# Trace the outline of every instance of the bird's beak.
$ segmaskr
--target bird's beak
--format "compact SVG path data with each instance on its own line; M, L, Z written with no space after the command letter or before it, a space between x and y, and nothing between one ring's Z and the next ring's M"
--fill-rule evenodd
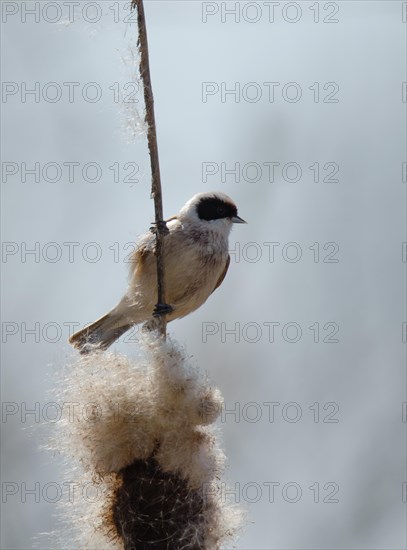
M232 223L247 224L247 222L240 217L239 216L235 216L231 219Z

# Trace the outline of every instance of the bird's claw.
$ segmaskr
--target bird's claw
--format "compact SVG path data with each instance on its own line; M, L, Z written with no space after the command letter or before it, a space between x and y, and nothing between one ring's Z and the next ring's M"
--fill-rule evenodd
M160 317L164 316L173 312L174 310L172 306L168 304L157 303L154 309L153 314L154 317Z
M152 226L150 227L150 231L155 234L158 232L163 235L167 235L169 232L169 230L167 226L167 222L165 220L161 220L157 222L152 222Z

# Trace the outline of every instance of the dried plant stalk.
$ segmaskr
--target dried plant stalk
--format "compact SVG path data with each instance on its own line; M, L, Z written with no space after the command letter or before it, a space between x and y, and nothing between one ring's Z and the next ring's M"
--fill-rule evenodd
M155 212L156 249L157 269L157 306L163 310L165 305L165 275L163 259L163 255L164 239L166 231L166 226L163 220L163 207L161 181L157 137L152 86L150 73L147 31L143 0L132 0L132 8L137 8L138 32L138 44L140 51L140 75L143 83L146 114L145 118L147 125L147 135L150 158L152 182L151 193L154 200ZM165 314L161 314L157 318L158 327L160 332L165 339L166 336L166 323Z

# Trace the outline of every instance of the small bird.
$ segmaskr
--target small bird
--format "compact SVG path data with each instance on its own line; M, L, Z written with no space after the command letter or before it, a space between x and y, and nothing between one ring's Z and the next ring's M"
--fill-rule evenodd
M237 207L230 197L220 192L203 192L195 195L185 204L178 214L165 222L168 230L163 240L163 259L165 274L166 302L171 306L166 316L167 322L183 317L200 307L221 284L226 276L230 261L228 250L228 238L233 223L247 223L237 214ZM117 339L134 325L141 323L152 326L157 298L157 278L155 249L156 237L151 231L140 237L137 248L131 257L129 286L126 293L116 307L95 322L72 335L68 341L83 354L96 350L105 350Z

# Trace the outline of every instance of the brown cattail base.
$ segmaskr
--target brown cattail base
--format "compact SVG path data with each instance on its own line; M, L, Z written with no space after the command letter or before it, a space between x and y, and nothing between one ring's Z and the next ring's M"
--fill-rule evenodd
M146 550L150 549L159 550L200 550L205 547L205 501L201 490L193 490L189 489L186 481L172 473L163 472L154 457L147 460L136 460L133 464L122 469L119 474L122 478L122 485L116 492L113 505L113 520L119 535L123 541L125 550Z

